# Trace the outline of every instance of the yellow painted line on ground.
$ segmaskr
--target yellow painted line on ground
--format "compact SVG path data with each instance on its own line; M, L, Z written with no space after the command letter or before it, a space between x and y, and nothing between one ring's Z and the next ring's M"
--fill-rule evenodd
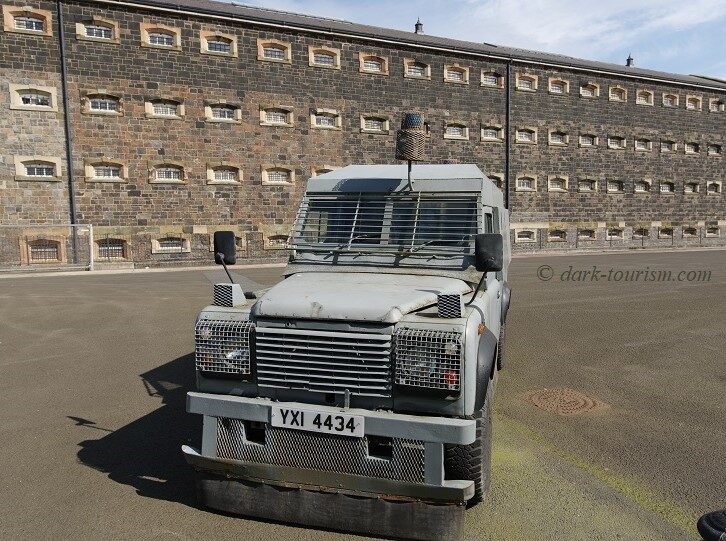
M621 494L631 501L636 503L643 508L657 515L667 523L681 530L692 539L697 540L701 539L694 528L699 515L694 511L685 509L677 503L647 487L635 478L616 473L610 470L589 462L581 457L562 449L521 421L497 412L500 421L505 423L527 438L533 441L551 453L575 466ZM508 452L507 460L517 459Z

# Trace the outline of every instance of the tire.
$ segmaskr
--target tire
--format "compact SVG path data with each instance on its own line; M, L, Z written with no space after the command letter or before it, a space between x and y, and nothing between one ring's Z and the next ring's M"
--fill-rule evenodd
M445 479L474 480L474 495L467 503L467 507L472 507L482 501L489 490L491 481L492 415L493 386L491 380L487 386L487 392L483 408L470 417L476 420L476 440L470 445L445 445L444 464Z
M705 541L718 541L722 539L726 539L726 509L705 514L697 521L697 530Z
M506 335L506 325L502 324L500 328L497 350L496 368L499 372L503 366L505 353Z

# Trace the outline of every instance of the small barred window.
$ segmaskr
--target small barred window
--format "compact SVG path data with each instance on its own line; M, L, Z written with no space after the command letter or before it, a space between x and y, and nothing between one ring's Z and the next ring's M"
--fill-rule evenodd
M721 193L721 185L715 182L711 182L707 184L707 193L712 194L716 194Z
M231 106L223 105L216 105L211 107L211 115L213 119L224 120L235 120L236 116L236 108Z
M651 143L650 141L646 139L642 139L638 138L639 139L635 139L635 149L641 151L647 151L651 149Z
M650 188L650 186L647 182L643 181L637 181L635 184L634 188L635 192L640 193L648 192Z
M87 37L99 39L112 40L114 39L114 31L113 27L99 24L89 24L85 26L85 36Z
M684 193L689 194L693 194L698 192L698 187L699 187L698 183L689 182L684 185Z
M156 168L154 172L154 179L161 182L178 181L183 181L183 172L180 167L172 166L161 166L163 167Z
M410 62L406 67L406 72L409 77L427 77L427 65L419 62Z
M563 178L553 178L549 180L549 190L554 191L567 191L567 181Z
M670 182L664 182L660 184L660 192L670 194L674 193L675 189L674 184Z
M99 179L121 179L121 167L117 165L103 164L105 165L97 165L93 167L93 177Z
M291 178L289 170L279 169L271 169L266 172L266 178L267 182L272 183L278 183L282 184L289 183Z
M580 146L587 147L595 146L597 141L597 139L595 135L587 134L585 134L580 136L579 141L580 139Z
M664 107L676 107L678 104L678 97L677 95L669 94L665 94L664 93L662 102Z
M668 153L666 152L671 152L675 151L676 147L676 146L675 142L666 140L665 140L661 142L661 152Z
M207 46L207 50L210 52L229 55L232 53L232 41L228 39L222 38L210 38L206 40Z
M24 105L42 107L52 107L52 99L50 93L39 91L28 90L19 92L20 102Z
M386 131L386 122L383 118L369 117L365 117L364 120L364 126L363 126L366 131L374 131L379 132Z
M596 234L595 230L591 229L581 229L579 230L578 231L578 239L581 240L595 240L596 238Z
M89 107L90 111L99 112L118 112L119 108L119 101L117 98L109 97L104 97L100 96L90 98L89 103Z
M239 181L239 174L238 169L230 167L221 167L213 169L213 175L214 181L219 182L228 182L233 183Z
M523 231L518 231L516 237L518 241L534 241L535 239L535 234L533 231L525 230Z
M179 112L179 106L176 102L166 101L156 101L152 103L152 111L155 116L178 116Z
M33 177L54 177L56 173L54 165L49 163L39 162L29 162L24 164L26 176Z
M685 153L690 154L695 154L699 153L700 149L700 145L698 143L694 142L687 142L685 145Z
M447 124L445 130L445 136L452 138L466 138L468 134L467 135L467 130L465 126L460 124Z
M466 70L461 68L453 67L448 67L446 70L445 77L447 81L456 82L466 82Z
M536 135L534 131L529 129L521 129L516 131L516 140L520 142L526 142L531 143L536 142Z
M592 192L596 190L596 181L588 179L578 181L578 190L581 192Z
M264 114L265 118L265 122L272 124L287 124L288 122L289 112L281 109L267 109Z
M379 73L383 72L384 63L382 59L374 57L365 57L362 66L364 71L368 72Z
M482 140L489 141L501 141L501 128L495 127L484 127L481 134Z
M45 32L45 19L39 16L27 15L23 15L14 17L14 28L17 30L21 30L37 32Z
M520 76L517 80L517 88L521 90L536 90L536 83L534 77L524 76Z
M148 34L148 44L164 47L175 47L175 35L171 33L162 32L158 31L150 31Z
M268 44L268 45L263 46L263 56L265 59L280 60L286 60L286 53L287 49L283 46L279 45Z
M713 156L721 156L722 154L722 146L717 144L709 144L708 147L708 155Z
M313 58L314 64L319 66L334 67L336 58L334 54L327 52L315 52Z
M517 179L517 188L520 190L535 190L535 182L534 178L530 177L521 177Z
M611 193L623 192L623 183L619 181L608 181L607 184L607 191Z
M608 148L615 149L621 149L625 148L626 144L625 138L618 136L609 136L608 139Z

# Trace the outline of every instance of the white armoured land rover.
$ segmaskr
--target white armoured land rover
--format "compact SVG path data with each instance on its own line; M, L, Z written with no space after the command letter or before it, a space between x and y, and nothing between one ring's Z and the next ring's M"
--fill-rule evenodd
M235 514L387 536L441 539L460 537L465 507L481 500L489 487L493 393L503 354L504 327L510 296L506 273L510 259L508 212L504 209L502 192L474 165L417 165L411 170L404 165L350 166L310 179L294 227L285 279L267 291L244 294L236 284L215 284L214 305L202 309L195 326L197 391L188 393L187 411L204 416L201 449L183 448L187 461L197 470L199 494L204 505ZM234 234L220 231L214 236L217 262L234 264Z

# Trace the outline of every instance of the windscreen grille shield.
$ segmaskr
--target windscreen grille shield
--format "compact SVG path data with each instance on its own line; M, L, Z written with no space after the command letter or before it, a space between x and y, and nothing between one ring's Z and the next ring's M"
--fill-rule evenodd
M460 374L463 350L461 333L457 332L406 328L400 328L394 333L393 352L395 360L395 384L401 385L450 391L460 391Z
M234 375L245 376L251 373L250 337L255 325L247 321L220 320L200 319L195 326L195 361L197 369L205 373Z
M391 352L391 335L374 333L352 333L259 327L256 331L256 348L255 359L258 385L264 386L301 389L324 393L344 393L347 388L353 395L391 397L392 375L390 358Z
M404 194L372 194L368 193L308 194L304 197L293 233L293 245L297 250L322 251L336 250L341 251L391 253L407 255L418 252L422 255L465 255L473 253L473 238L479 230L480 215L477 194L459 193L424 194L417 192Z

